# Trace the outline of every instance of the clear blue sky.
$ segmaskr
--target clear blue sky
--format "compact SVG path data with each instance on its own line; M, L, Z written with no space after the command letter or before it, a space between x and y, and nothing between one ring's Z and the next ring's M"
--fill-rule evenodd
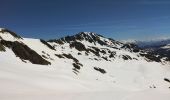
M142 39L151 38L166 37L170 37L170 0L0 0L0 27L8 28L16 32L25 37L39 38L48 39L55 38L59 38L67 35L71 35L81 31L87 31L99 33L99 34L116 39Z

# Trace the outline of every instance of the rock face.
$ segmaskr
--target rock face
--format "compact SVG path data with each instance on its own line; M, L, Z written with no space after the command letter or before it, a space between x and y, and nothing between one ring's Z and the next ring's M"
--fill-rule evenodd
M0 43L0 51L5 51L5 47Z
M103 69L98 67L94 67L95 70L101 72L103 74L105 74L107 72Z
M73 47L80 51L86 51L86 47L80 42L73 42L71 43L70 44L70 48L74 48Z
M49 48L53 50L55 50L55 48L53 47L44 40L42 39L40 39L41 42Z
M51 40L47 41L50 42L54 42L60 44L69 43L77 41L87 41L87 42L96 44L97 43L101 45L111 45L107 43L108 41L104 41L99 38L104 38L104 36L91 32L81 32L77 34L72 36L67 36L63 38ZM116 41L110 38L109 39L108 37L109 43L110 41L113 46L113 44L116 45L121 45L122 43L118 41Z
M15 54L16 56L23 60L29 60L31 63L36 64L47 65L52 64L41 57L41 56L31 49L26 45L24 45L24 44L17 41L13 42L2 40L1 39L0 44L9 48L12 49L12 50Z

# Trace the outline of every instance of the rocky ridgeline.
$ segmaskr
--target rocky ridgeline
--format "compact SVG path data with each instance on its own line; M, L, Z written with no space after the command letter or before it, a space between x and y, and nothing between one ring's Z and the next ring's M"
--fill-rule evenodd
M86 56L93 54L97 58L88 58L90 59L99 61L102 59L106 61L111 61L115 59L117 57L121 58L124 60L138 60L137 56L136 58L135 58L125 54L123 55L117 55L117 52L112 50L120 50L118 51L124 50L129 52L132 53L138 54L139 57L144 57L148 61L162 62L162 58L166 61L170 61L170 53L163 54L159 50L155 52L146 50L142 48L139 48L138 45L131 43L122 43L118 41L114 40L110 38L106 38L103 36L90 32L81 32L77 34L72 36L67 36L63 38L46 41L40 38L40 42L45 45L49 48L54 52L57 50L54 45L51 44L54 43L58 44L58 46L61 46L65 44L69 44L69 49L71 49L75 48L75 49L80 52L76 55L85 56L81 54L83 53L81 52L85 52ZM22 61L27 60L34 64L48 65L51 64L51 63L45 55L41 55L39 54L31 48L22 42L20 41L7 41L0 37L0 51L5 51L6 47L11 49L15 54L18 58L19 57ZM73 61L73 71L77 74L83 65L74 57L70 54L62 53L64 54L59 54L55 53L55 56L61 59L72 59ZM14 37L19 39L23 39L22 37L11 31L6 29L1 29L0 32L0 36L4 34L10 34ZM85 41L89 43L90 44L94 44L88 46L81 41ZM95 66L95 70L101 71L102 70L96 67ZM100 47L96 46L100 44ZM53 60L55 59L50 58Z

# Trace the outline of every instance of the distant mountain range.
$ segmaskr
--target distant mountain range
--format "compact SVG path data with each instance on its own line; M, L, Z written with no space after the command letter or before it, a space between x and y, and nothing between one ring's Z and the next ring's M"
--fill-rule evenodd
M145 51L149 52L150 53L155 53L153 54L158 55L166 57L169 59L170 59L170 39L161 39L157 40L145 41L130 41L126 43L132 43L138 45L138 47L144 50Z

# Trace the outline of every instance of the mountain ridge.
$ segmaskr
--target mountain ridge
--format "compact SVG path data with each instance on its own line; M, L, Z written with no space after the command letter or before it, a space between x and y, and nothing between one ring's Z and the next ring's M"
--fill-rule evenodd
M162 56L156 56L160 53L150 52L148 54L148 50L143 49L137 46L139 45L132 43L123 43L110 38L107 38L103 36L96 33L90 32L78 32L80 33L71 36L67 36L59 39L55 39L46 41L42 39L36 39L42 43L42 44L46 46L50 49L56 51L57 46L61 46L67 44L69 45L69 49L75 48L76 50L81 51L79 52L85 51L86 55L90 54L88 53L92 53L96 56L100 56L100 53L105 54L107 53L109 56L105 57L100 57L105 60L106 60L115 54L108 49L114 49L119 51L124 50L131 53L138 53L138 57L139 56L143 57L151 61L162 62L162 59L169 56L160 55ZM24 44L25 39L15 33L7 29L1 28L1 32L0 36L4 38L0 39L4 41L0 44L8 47L10 46L4 45L5 40L8 44L9 42L6 41L10 41L14 42L17 41L23 44ZM122 57L124 58L122 59L126 59L128 60L134 58L126 55ZM42 59L46 59L46 61L48 57L41 53ZM168 58L164 61L169 61L170 58ZM8 37L8 33L10 35L11 35L9 39ZM102 50L99 49L102 48L106 48ZM11 37L12 35L13 37L13 38ZM3 36L6 35L7 35L7 36ZM137 59L136 57L135 59ZM43 50L42 51L43 53Z
M62 92L62 98L67 94L71 94L90 93L86 97L90 97L91 93L96 94L96 92L103 96L103 93L107 94L111 92L112 98L117 94L126 99L126 98L123 94L134 94L142 93L142 95L152 96L156 90L156 95L163 97L169 98L170 76L170 60L164 55L143 49L139 47L135 44L129 43L124 43L92 33L88 34L81 33L81 34L71 36L57 40L49 41L45 41L41 39L23 38L17 38L7 32L5 34L0 32L0 51L0 88L1 86L0 95L8 97L14 95L23 93L24 97L33 97L38 94L38 95L51 97L51 93L55 95ZM12 99L18 98L16 100L21 97L13 97ZM165 92L165 95L160 95ZM107 97L108 95L104 96Z

